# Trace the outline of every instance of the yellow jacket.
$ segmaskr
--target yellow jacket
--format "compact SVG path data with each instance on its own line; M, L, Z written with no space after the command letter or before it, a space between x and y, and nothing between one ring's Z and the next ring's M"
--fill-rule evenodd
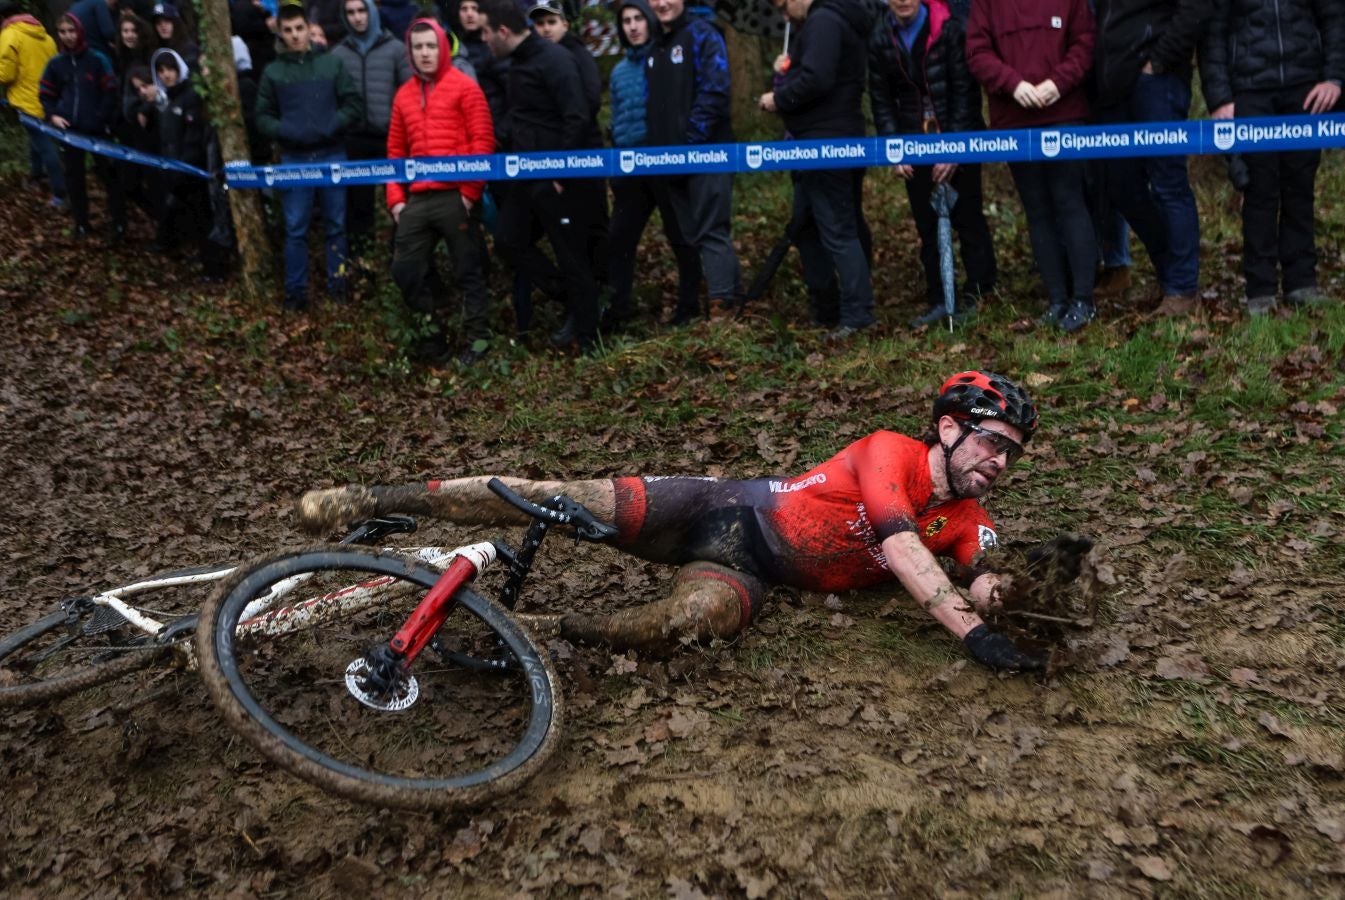
M10 104L39 119L43 118L43 111L39 98L39 83L49 59L57 54L55 43L38 21L31 16L21 14L6 19L0 32L0 83Z

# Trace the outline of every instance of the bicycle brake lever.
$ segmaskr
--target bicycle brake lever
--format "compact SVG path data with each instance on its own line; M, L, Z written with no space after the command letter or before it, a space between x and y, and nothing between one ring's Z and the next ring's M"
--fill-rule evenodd
M618 532L615 527L599 520L583 505L563 495L559 495L551 500L552 508L566 517L569 525L573 528L576 543L585 540L599 542L615 537Z

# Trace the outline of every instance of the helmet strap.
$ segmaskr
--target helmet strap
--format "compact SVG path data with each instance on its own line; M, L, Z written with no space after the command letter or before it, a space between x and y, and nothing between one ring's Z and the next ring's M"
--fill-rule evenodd
M963 499L962 495L956 486L951 476L951 456L955 452L971 433L969 429L961 427L963 423L959 420L961 434L951 446L946 444L940 438L940 445L943 451L945 467L945 480L950 493L954 499Z

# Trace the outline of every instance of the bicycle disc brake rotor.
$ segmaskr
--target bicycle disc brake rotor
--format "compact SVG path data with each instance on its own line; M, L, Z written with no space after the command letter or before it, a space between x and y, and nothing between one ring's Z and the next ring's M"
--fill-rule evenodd
M366 657L361 657L348 664L345 675L345 681L348 691L361 703L371 708L382 711L402 711L414 704L419 696L419 686L415 676L407 676L396 684L393 690L372 692L366 689L370 666Z

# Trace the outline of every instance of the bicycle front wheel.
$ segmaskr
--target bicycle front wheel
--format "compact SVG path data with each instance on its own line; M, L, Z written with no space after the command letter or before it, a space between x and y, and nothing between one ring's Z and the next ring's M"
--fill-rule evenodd
M206 601L196 635L197 656L206 690L232 726L270 760L320 788L357 802L416 810L445 809L474 805L509 791L538 770L555 749L559 735L560 706L550 659L500 606L465 588L458 591L454 609L435 640L410 667L416 684L382 709L370 705L347 674L371 649L385 645L440 576L438 571L399 555L358 548L322 545L275 555L243 566ZM246 621L239 621L250 600L273 591L284 594L268 612ZM509 663L487 673L452 663L454 656L506 659Z

